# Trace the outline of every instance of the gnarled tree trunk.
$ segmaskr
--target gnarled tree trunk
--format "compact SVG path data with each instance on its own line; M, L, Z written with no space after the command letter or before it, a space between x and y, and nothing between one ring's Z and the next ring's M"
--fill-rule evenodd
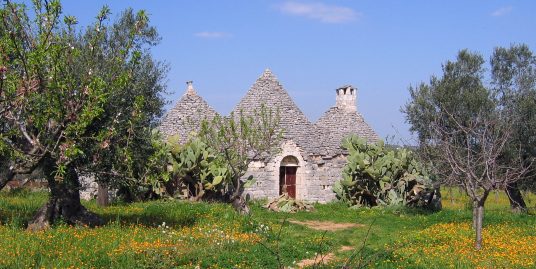
M10 169L10 162L2 160L0 162L0 189L1 191L14 176L12 169Z
M527 207L522 195L522 194L518 187L517 183L511 183L509 184L508 184L505 191L509 199L511 210L514 212L525 212L527 209Z
M233 207L239 214L244 215L248 215L252 212L251 211L248 205L247 200L244 196L243 198L244 189L243 182L239 179L241 178L237 178L235 181L235 190L230 198L230 201Z
M0 190L2 190L7 184L8 183L8 179L6 178L0 177Z
M28 226L28 230L41 230L46 228L60 220L68 224L77 225L86 225L92 227L104 224L102 219L95 214L90 212L81 204L79 192L80 186L77 173L72 165L67 166L64 177L61 181L55 179L56 167L55 163L52 159L48 158L45 163L44 168L44 173L48 182L50 190L50 194L49 201L42 207L38 210L33 219Z

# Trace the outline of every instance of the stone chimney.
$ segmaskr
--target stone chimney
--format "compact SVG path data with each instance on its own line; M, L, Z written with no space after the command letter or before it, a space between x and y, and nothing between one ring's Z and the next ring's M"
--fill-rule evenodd
M356 89L350 85L346 85L336 89L336 107L343 110L350 111L357 111L356 103L357 89Z

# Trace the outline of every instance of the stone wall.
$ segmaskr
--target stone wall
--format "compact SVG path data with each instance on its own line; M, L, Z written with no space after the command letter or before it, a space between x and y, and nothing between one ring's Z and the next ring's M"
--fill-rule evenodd
M296 199L317 202L328 202L336 198L332 188L333 184L341 178L341 172L346 162L346 157L343 155L339 155L333 158L324 159L319 156L311 156L303 157L304 152L292 141L285 141L282 146L282 151L267 163L260 161L252 162L249 167L247 172L243 178L244 180L250 176L254 177L257 181L251 187L246 189L245 193L250 195L253 199L265 198L272 199L279 196L279 169L283 158L287 156L292 156L298 159L298 168L296 174Z
M321 190L321 201L326 202L331 201L336 199L335 193L333 192L333 188L334 183L342 178L342 170L346 163L347 159L345 155L340 154L333 157L316 157L317 160L315 165L316 165L318 171L319 183Z
M94 175L90 174L80 174L79 176L80 188L79 193L80 191L80 199L88 201L97 198L98 191L99 185L96 181ZM117 197L117 190L115 189L109 189L108 192L108 198L110 201L114 201Z
M260 198L267 198L272 199L279 196L279 170L282 159L287 156L294 156L298 161L298 168L296 174L296 194L298 199L304 199L307 195L306 181L309 177L311 168L309 163L303 158L301 149L292 141L286 141L282 143L281 152L271 159L269 162L257 161L250 163L248 170L244 177L244 179L252 175L256 180L255 184L249 188L246 189L246 193L255 199Z

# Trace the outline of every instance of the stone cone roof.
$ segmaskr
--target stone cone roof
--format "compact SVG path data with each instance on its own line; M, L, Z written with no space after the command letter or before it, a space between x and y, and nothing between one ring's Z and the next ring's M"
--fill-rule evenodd
M159 128L165 138L178 134L181 143L185 143L191 135L199 130L201 122L205 119L210 120L218 114L204 99L197 94L192 85L192 82L188 82L188 88L181 98L170 111L166 114L162 120Z
M291 140L304 151L303 157L307 158L308 155L318 155L330 157L347 152L340 147L343 138L351 134L356 134L370 142L375 142L380 139L373 129L364 121L363 117L357 110L355 89L348 85L337 89L336 105L325 112L321 118L314 124L309 121L271 71L267 68L232 111L236 116L241 112L247 115L252 115L255 109L259 109L263 105L275 111L279 111L280 117L280 126L284 131L284 140ZM203 99L198 95L189 81L188 87L184 95L164 117L159 128L165 138L178 134L181 143L186 142L191 135L199 130L200 124L204 119L210 120L219 114Z
M335 106L331 108L322 115L315 124L316 128L322 134L323 138L320 146L323 152L330 156L346 153L340 146L343 139L352 133L364 138L371 143L379 141L379 137L371 127L365 122L363 117L359 112L343 109Z
M245 115L252 115L254 110L260 108L263 104L274 111L279 111L280 117L280 126L284 131L284 140L292 140L303 150L310 154L318 152L318 145L319 137L316 137L315 127L307 118L294 102L289 95L269 69L266 69L263 74L259 77L250 89L233 110L235 116L242 111Z

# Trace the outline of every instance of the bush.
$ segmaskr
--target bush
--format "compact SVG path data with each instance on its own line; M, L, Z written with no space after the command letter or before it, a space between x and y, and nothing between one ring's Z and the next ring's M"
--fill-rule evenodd
M334 190L339 199L355 207L385 205L404 205L437 209L441 208L439 188L434 187L433 181L423 165L419 162L411 151L404 149L387 149L382 140L377 143L368 143L364 140L354 135L344 139L342 147L349 151L346 165L343 169L342 179L334 185Z
M167 184L167 193L182 199L198 200L205 199L213 199L220 200L229 195L232 190L230 171L222 155L211 148L199 138L194 138L182 146L173 138L168 141L169 149L169 158L168 171L170 174L170 180Z

